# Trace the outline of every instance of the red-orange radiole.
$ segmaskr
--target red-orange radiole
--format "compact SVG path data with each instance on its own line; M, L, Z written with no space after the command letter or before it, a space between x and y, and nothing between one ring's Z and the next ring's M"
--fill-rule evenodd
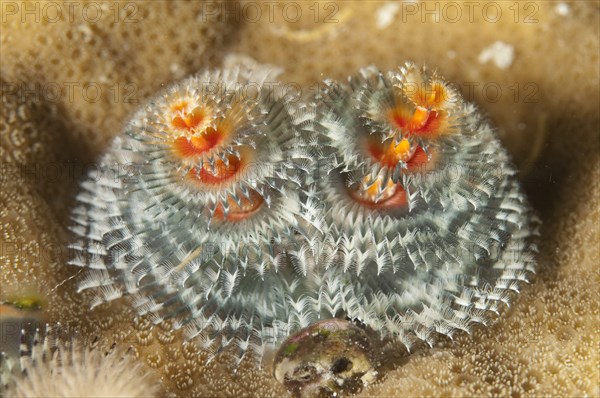
M398 142L393 140L381 142L374 138L369 137L366 144L367 150L371 157L384 166L393 169L401 162L405 163L407 172L415 171L426 165L429 160L427 153L418 145L413 149L408 139L403 139ZM370 176L364 176L358 189L352 190L351 195L353 199L365 206L376 209L393 209L405 207L407 204L406 192L400 183L396 183L388 179L383 187L383 180L380 175L373 182Z
M233 178L240 172L243 166L242 161L237 156L229 155L226 162L220 159L215 161L214 167L210 167L207 163L191 171L193 177L202 184L217 185L224 183Z
M400 209L406 207L408 203L407 201L406 192L400 183L394 183L389 179L382 193L378 195L381 185L381 180L378 179L366 189L359 188L350 190L349 193L354 200L364 206L372 209L389 210ZM370 181L370 177L363 178L361 185L365 184L368 185Z
M248 198L240 194L240 201L239 205L231 198L228 199L229 210L226 215L222 204L219 204L216 208L213 215L216 219L237 222L248 219L253 215L258 212L264 201L263 197L257 192L253 190L249 190L249 198Z
M248 154L242 154L239 156L229 155L226 162L220 159L216 160L213 167L206 164L190 170L189 177L199 184L204 185L204 189L221 189L226 185L231 183L242 174L245 167L244 156L248 157ZM256 191L250 189L248 197L239 193L239 204L231 197L227 198L228 212L226 212L222 203L217 205L212 216L217 219L235 222L247 219L257 212L264 201L263 197Z
M207 129L200 133L189 138L184 136L179 137L174 140L174 150L180 157L187 158L196 156L206 152L218 145L224 140L224 133L211 127L208 127Z
M397 105L389 111L388 118L392 124L408 134L419 135L425 137L434 137L443 132L446 123L447 113L444 109L449 101L450 97L447 88L441 82L435 82L428 84L420 83L417 89L406 92L410 102L397 99Z
M174 115L170 121L171 127L176 131L183 134L173 140L173 148L175 152L179 157L186 158L194 157L202 154L210 150L218 145L224 140L226 133L225 129L214 128L208 125L210 117L210 108L203 106L192 106L189 101L183 100L172 106L171 110Z

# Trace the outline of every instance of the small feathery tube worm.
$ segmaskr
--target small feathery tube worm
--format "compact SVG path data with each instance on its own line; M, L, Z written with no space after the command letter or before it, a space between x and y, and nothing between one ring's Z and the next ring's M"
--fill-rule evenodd
M73 214L74 252L71 263L86 268L78 288L97 291L97 304L127 296L139 314L151 316L156 323L168 318L216 354L226 347L236 347L239 361L251 350L261 359L267 347L320 319L341 316L359 320L383 334L398 337L409 349L416 338L431 343L436 333L452 336L457 330L469 330L473 322L485 323L534 268L536 220L516 180L516 172L495 134L473 106L440 79L408 63L397 72L383 73L368 67L344 84L327 81L315 100L305 104L274 89L281 86L270 72L261 67L208 71L175 84L138 111L82 185Z
M17 357L0 352L0 392L3 396L18 397L65 397L69 398L92 397L141 397L158 396L160 389L157 378L143 369L143 365L133 359L133 354L121 351L113 346L106 351L101 349L98 344L86 344L75 337L64 332L60 324L56 324L32 331L21 330L21 338L20 351Z

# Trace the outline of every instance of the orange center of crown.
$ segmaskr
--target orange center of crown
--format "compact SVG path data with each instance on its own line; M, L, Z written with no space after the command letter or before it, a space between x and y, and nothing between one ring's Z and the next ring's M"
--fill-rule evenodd
M224 138L224 134L211 127L209 127L199 134L188 137L181 136L175 139L174 144L175 153L184 158L199 155L211 149L219 144Z
M171 121L172 126L177 129L182 130L192 131L199 127L201 123L205 120L208 115L206 109L200 107L196 107L187 112L185 108L187 105L186 103L177 105L173 108L176 114Z
M382 184L381 177L377 177L376 181L372 185L370 176L365 176L362 181L359 187L354 189L349 190L350 196L357 202L367 207L374 209L396 209L405 207L407 204L406 192L400 183L394 183L390 180L388 180L385 187L381 190Z
M428 159L427 153L419 146L415 148L411 148L409 140L403 138L400 142L396 143L392 140L389 144L378 141L370 138L367 142L367 149L369 153L376 161L389 168L395 168L399 162L405 162L407 165L407 171L413 171L427 163Z
M402 130L409 133L423 135L432 135L438 133L442 124L443 119L441 114L434 110L430 110L421 106L417 106L414 110L404 103L390 110L389 116L389 120L395 125Z
M417 90L412 97L415 102L419 105L428 108L437 108L441 106L449 99L449 95L447 89L444 85L439 82L433 82L435 83L425 85Z
M414 104L401 100L397 100L397 105L388 112L388 120L402 130L410 134L416 134L430 136L438 134L443 130L443 126L445 111L441 110L445 108L445 104L449 99L449 95L446 87L440 83L433 83L408 94Z
M407 162L411 156L411 148L408 140L404 139L397 143L392 142L388 145L377 141L373 139L369 139L367 145L368 151L372 157L385 166L393 168L401 161Z
M248 198L242 195L239 205L230 197L227 202L229 209L228 213L225 215L224 207L219 203L215 210L213 218L214 217L221 220L236 222L245 220L249 218L253 215L258 212L264 201L263 197L258 192L251 190Z
M216 160L214 166L212 166L205 164L201 167L190 170L190 176L203 184L216 185L223 183L233 178L242 168L242 161L236 156L232 155L228 155L227 162L220 159Z
M365 176L357 188L350 190L351 197L358 202L368 207L388 209L404 207L407 203L406 192L400 183L395 183L389 178L385 183L380 175L373 181L371 176ZM370 137L366 142L368 152L376 161L388 168L395 168L399 162L405 162L407 166L407 172L413 172L427 164L429 160L427 153L419 146L412 148L408 139L403 139L398 142L391 140L391 142L381 142Z
M173 149L178 156L185 158L193 157L201 154L220 144L226 136L226 132L221 129L208 126L210 110L205 107L197 106L192 108L188 101L183 100L171 107L171 111L174 115L170 121L171 126L174 130L183 134L173 140Z

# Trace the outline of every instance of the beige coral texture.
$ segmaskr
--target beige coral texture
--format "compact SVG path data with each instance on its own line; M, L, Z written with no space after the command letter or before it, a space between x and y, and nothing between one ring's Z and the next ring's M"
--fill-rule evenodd
M41 320L73 326L83 334L128 348L145 368L157 370L165 396L281 396L286 393L266 369L262 370L247 362L235 373L225 359L205 365L203 353L167 323L155 326L129 312L124 300L88 310L89 296L77 293L73 277L79 271L65 265L68 215L80 176L120 131L129 114L148 96L173 81L203 68L221 66L226 55L237 54L230 61L251 59L283 68L281 79L307 89L326 77L342 78L371 63L388 70L408 59L434 67L488 114L522 171L521 178L543 222L538 275L494 325L406 356L390 356L381 380L362 391L362 396L600 396L599 373L600 195L599 5L597 1L555 2L454 2L463 12L459 21L444 2L320 1L300 2L301 17L284 2L274 2L256 16L256 2L143 1L54 3L62 13L59 19L46 2L0 2L0 81L2 85L0 221L2 248L0 255L0 301L9 301L20 295L40 296L43 306ZM497 46L510 49L499 62L478 55ZM500 87L500 96L489 90Z

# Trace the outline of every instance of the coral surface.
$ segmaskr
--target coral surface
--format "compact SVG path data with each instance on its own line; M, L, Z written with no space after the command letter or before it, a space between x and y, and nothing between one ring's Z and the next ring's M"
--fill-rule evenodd
M83 16L83 7L96 2L78 2L71 19L66 5L60 20L42 12L44 2L1 2L0 51L2 169L0 223L2 236L0 301L13 304L34 296L40 298L43 320L71 323L90 335L100 334L109 347L113 340L129 344L143 367L156 369L168 394L194 396L282 396L286 391L265 371L244 360L236 373L227 360L204 363L207 358L166 323L154 326L147 318L137 318L118 302L88 311L93 296L75 293L74 278L79 269L64 266L70 254L60 250L52 257L50 248L66 247L68 214L79 180L125 122L128 115L161 86L207 66L220 66L223 54L233 53L283 68L280 80L307 88L328 76L339 80L369 63L389 71L403 58L433 66L457 84L463 95L487 111L522 172L520 176L543 222L537 277L499 323L405 357L399 346L386 353L387 375L364 395L418 395L487 396L505 394L528 396L548 394L567 397L599 394L598 272L600 149L597 134L600 127L598 2L573 2L481 2L470 14L467 2L457 2L462 14L458 22L443 3L370 1L318 2L318 18L306 3L300 18L282 14L285 4L278 4L271 19L265 9L258 19L240 11L251 2L228 2L238 8L223 17L221 3L120 1L116 15L108 3L102 17ZM94 85L102 86L101 100L94 99ZM0 321L5 322L8 307L2 304ZM27 16L22 12L26 6L35 11ZM23 311L9 304L13 315ZM490 57L490 48L501 52Z

